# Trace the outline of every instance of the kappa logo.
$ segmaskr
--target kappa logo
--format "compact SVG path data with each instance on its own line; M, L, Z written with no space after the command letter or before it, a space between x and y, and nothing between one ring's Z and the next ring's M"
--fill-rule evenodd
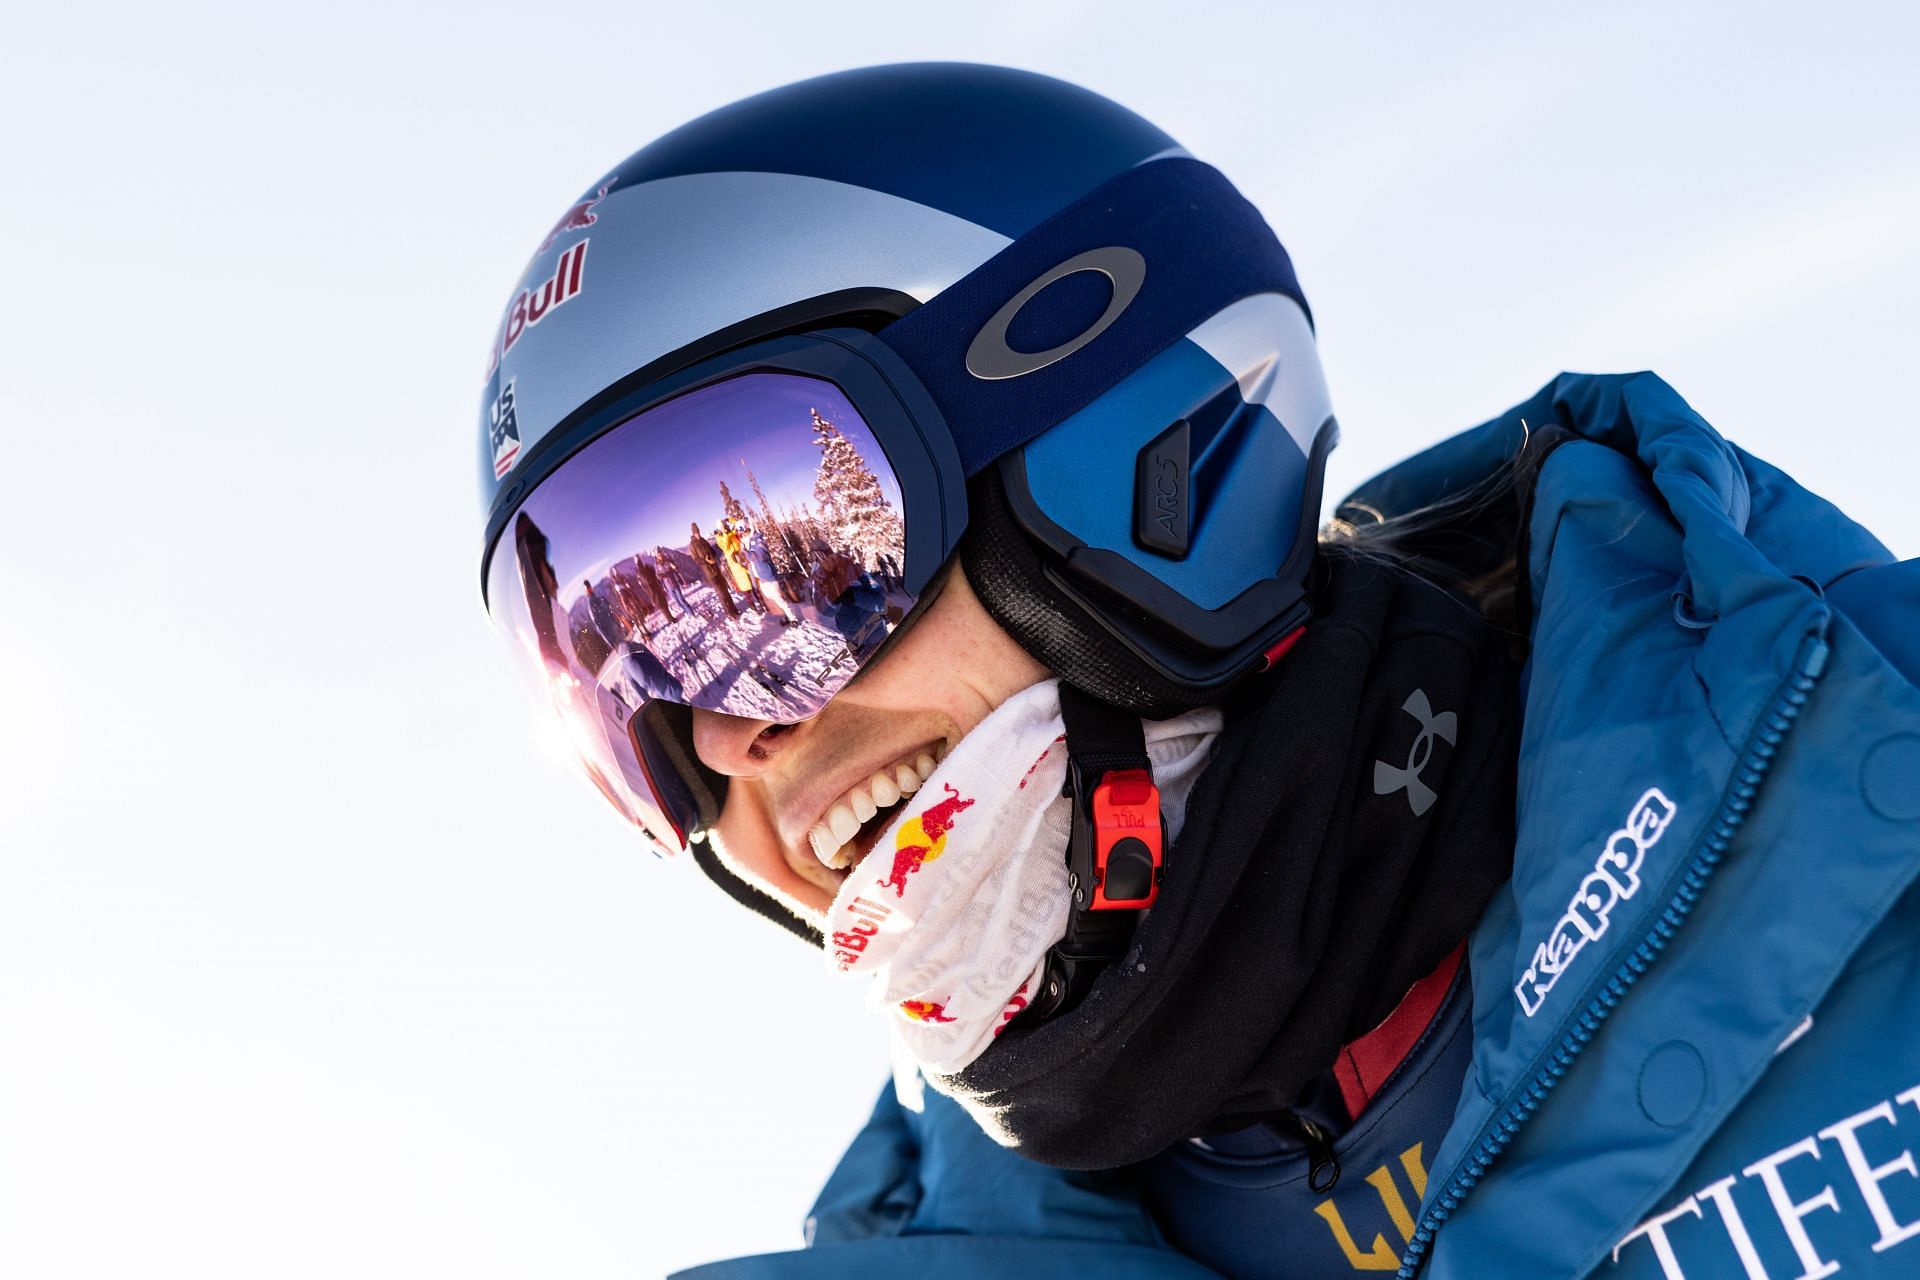
M1588 943L1599 940L1609 928L1611 912L1622 902L1632 898L1642 883L1639 872L1647 853L1662 838L1678 808L1658 787L1649 788L1632 808L1624 824L1609 836L1595 862L1594 870L1584 878L1545 941L1536 946L1532 960L1513 989L1525 1016L1531 1017L1541 1008L1547 995Z
M1436 737L1451 746L1456 742L1457 714L1450 711L1435 714L1423 689L1415 689L1403 703L1402 710L1415 718L1422 727L1412 746L1405 766L1394 766L1383 760L1376 760L1373 784L1376 795L1387 796L1398 790L1404 790L1413 815L1418 817L1426 813L1436 801L1437 793L1423 782L1422 774L1433 756L1433 742Z

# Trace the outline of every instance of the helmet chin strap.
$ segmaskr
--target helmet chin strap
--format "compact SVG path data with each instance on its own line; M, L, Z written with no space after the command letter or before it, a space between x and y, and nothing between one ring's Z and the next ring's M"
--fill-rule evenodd
M1047 954L1037 993L1022 1020L1039 1021L1070 1009L1082 999L1102 970L1125 954L1139 920L1156 899L1163 871L1166 826L1139 716L1097 699L1063 681L1059 688L1069 758L1066 793L1074 803L1067 857L1072 904L1065 935Z
M1106 967L1125 956L1138 925L1157 899L1169 846L1166 816L1145 743L1142 718L1062 680L1058 688L1069 760L1065 793L1072 801L1072 821L1066 856L1072 902L1065 934L1047 953L1035 997L1019 1017L1026 1022L1041 1021L1076 1007ZM1296 628L1264 655L1263 672L1284 656L1304 631Z

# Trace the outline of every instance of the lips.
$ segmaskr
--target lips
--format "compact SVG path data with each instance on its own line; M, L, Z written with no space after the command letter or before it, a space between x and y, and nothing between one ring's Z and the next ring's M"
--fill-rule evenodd
M941 745L919 748L891 764L882 767L835 799L808 832L807 842L816 858L827 868L846 869L869 848L873 837L893 810L920 787L936 767L943 752Z

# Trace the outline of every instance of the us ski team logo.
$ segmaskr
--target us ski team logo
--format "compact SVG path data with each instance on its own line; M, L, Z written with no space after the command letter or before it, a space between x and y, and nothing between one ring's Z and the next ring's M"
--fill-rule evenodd
M1536 946L1533 958L1513 990L1524 1013L1530 1018L1541 1008L1549 992L1589 942L1597 941L1608 929L1612 909L1635 895L1641 885L1640 868L1648 851L1659 842L1678 809L1657 787L1648 789L1636 803L1622 826L1609 836L1591 872L1583 880L1545 941Z
M521 445L514 403L514 380L510 379L490 406L488 418L489 439L493 449L493 463L495 480L501 479L513 465Z

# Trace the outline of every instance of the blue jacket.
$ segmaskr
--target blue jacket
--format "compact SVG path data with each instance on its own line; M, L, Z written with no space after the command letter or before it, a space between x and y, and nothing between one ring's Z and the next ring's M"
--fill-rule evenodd
M1658 377L1562 375L1529 401L1386 472L1355 495L1391 514L1467 488L1513 454L1527 430L1556 422L1577 436L1549 455L1538 477L1526 544L1535 618L1527 670L1514 876L1471 937L1472 1061L1450 1126L1429 1159L1418 1213L1399 1215L1403 1276L1486 1278L1920 1276L1920 650L1920 561L1903 562L1836 509L1722 438ZM1167 1247L1124 1177L1047 1170L992 1146L953 1105L930 1094L925 1112L906 1113L886 1097L816 1205L809 1249L694 1269L700 1280L844 1275L1181 1277L1213 1274Z

